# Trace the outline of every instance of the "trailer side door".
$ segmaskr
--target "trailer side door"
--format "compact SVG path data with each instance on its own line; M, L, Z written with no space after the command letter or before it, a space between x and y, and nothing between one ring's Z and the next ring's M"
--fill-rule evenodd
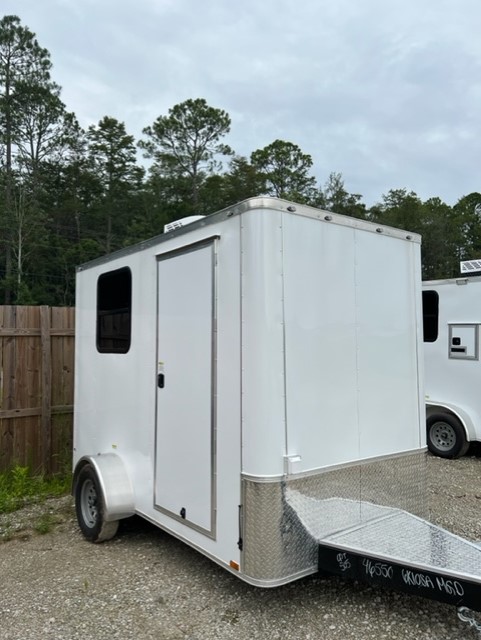
M216 337L216 240L215 238L158 257L157 405L156 417L155 508L209 536L215 537L215 441Z

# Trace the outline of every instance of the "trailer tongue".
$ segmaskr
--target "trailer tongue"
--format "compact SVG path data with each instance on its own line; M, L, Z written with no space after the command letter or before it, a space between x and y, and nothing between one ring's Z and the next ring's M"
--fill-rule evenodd
M319 500L303 494L295 489L287 488L285 492L286 503L296 515L303 527L318 544L319 570L400 591L481 612L481 548L425 520L400 509L381 506L370 503L338 498Z

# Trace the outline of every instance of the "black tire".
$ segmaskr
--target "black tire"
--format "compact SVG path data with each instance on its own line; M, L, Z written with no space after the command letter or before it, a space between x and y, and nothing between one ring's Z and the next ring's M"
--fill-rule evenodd
M104 500L96 472L90 464L86 464L80 471L77 478L74 491L76 515L79 526L85 538L91 542L97 543L105 541L114 537L117 532L119 520L106 522L104 518Z
M452 415L444 413L430 415L427 419L427 443L429 451L434 455L445 458L457 458L462 456L467 452L469 445L464 428L456 417Z

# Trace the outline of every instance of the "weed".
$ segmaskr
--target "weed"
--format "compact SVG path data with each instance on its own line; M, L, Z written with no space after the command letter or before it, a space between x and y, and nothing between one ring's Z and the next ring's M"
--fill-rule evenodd
M71 478L69 474L48 477L40 476L31 476L28 467L18 466L5 473L0 474L0 514L14 511L28 504L42 501L49 497L55 497L67 494L70 490Z
M49 533L57 522L57 519L53 515L49 513L44 513L39 519L35 525L34 528L36 532L42 535Z

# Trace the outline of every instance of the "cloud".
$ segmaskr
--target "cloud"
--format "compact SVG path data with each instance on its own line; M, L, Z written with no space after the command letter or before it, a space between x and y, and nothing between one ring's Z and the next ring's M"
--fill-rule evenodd
M37 33L40 43L52 53L55 80L63 87L63 99L85 127L108 114L126 123L128 131L138 138L143 128L184 99L203 97L213 106L225 109L233 118L228 143L242 156L279 138L294 142L313 157L317 179L324 183L331 171L342 172L348 190L362 194L370 205L391 188L406 187L424 198L437 195L451 203L470 191L479 190L477 140L481 139L478 108L481 91L481 41L478 36L481 8L478 0L424 0L362 0L304 0L303 4L289 0L244 0L240 4L217 0L140 0L134 1L58 0L4 0L4 13L20 13L21 21Z

